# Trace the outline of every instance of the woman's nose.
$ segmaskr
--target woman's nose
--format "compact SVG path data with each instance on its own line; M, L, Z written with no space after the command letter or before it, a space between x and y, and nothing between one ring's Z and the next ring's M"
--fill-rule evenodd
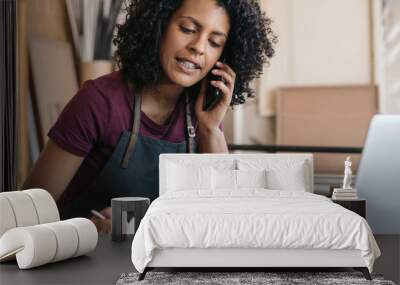
M204 54L207 40L203 37L199 36L190 43L189 46L190 51L199 55L203 55Z

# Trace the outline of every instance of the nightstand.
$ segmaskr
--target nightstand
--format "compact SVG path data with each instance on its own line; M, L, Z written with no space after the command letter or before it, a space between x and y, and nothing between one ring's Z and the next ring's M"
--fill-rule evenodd
M334 200L332 199L333 202L338 204L345 208L350 210L356 213L364 218L366 218L366 200L364 199L344 200Z

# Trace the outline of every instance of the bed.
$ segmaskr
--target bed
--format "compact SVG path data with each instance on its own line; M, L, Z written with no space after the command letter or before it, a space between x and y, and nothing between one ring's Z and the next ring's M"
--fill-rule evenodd
M140 274L139 279L143 279L147 271L155 268L212 267L256 268L285 267L351 267L362 271L366 279L370 280L374 262L380 252L369 226L364 218L332 202L329 198L319 195L313 194L313 158L311 154L161 154L160 159L160 197L152 202L136 233L132 245L132 262Z

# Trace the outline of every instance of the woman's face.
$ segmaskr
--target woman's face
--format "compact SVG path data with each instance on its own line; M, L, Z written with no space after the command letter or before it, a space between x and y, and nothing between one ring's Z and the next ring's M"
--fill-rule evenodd
M227 39L230 27L230 20L225 8L218 6L215 0L184 0L180 8L174 12L163 36L160 46L160 61L166 78L173 83L185 87L191 86L203 79L220 57Z

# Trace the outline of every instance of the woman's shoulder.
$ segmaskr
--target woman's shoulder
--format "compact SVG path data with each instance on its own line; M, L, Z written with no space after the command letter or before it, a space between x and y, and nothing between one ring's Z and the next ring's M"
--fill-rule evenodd
M116 71L112 72L101 76L93 80L89 80L87 81L91 81L93 86L97 88L101 91L106 91L116 89L116 90L121 89L121 90L127 88L123 79L122 72L119 70Z
M86 81L81 88L79 93L83 93L87 96L95 96L101 95L104 99L108 100L112 100L118 98L125 98L128 91L129 91L127 85L123 79L121 71L114 71L114 72L101 76L95 79Z
M94 79L85 81L76 94L71 98L64 111L68 110L73 113L75 113L91 111L103 117L109 115L114 112L120 113L121 112L130 112L129 92L127 87L122 78L120 71L116 71Z
M107 145L115 144L114 133L117 138L120 131L125 129L129 126L131 111L122 77L119 72L114 72L92 80L87 80L64 108L57 120L49 132L49 137L57 142L71 152L82 156L86 155L91 148L94 142L98 142ZM76 150L77 145L82 146Z
M91 80L85 81L83 85L71 101L76 101L74 105L80 106L80 109L92 109L104 115L121 117L119 116L127 116L129 117L132 111L132 100L128 86L123 79L121 71L116 71Z

